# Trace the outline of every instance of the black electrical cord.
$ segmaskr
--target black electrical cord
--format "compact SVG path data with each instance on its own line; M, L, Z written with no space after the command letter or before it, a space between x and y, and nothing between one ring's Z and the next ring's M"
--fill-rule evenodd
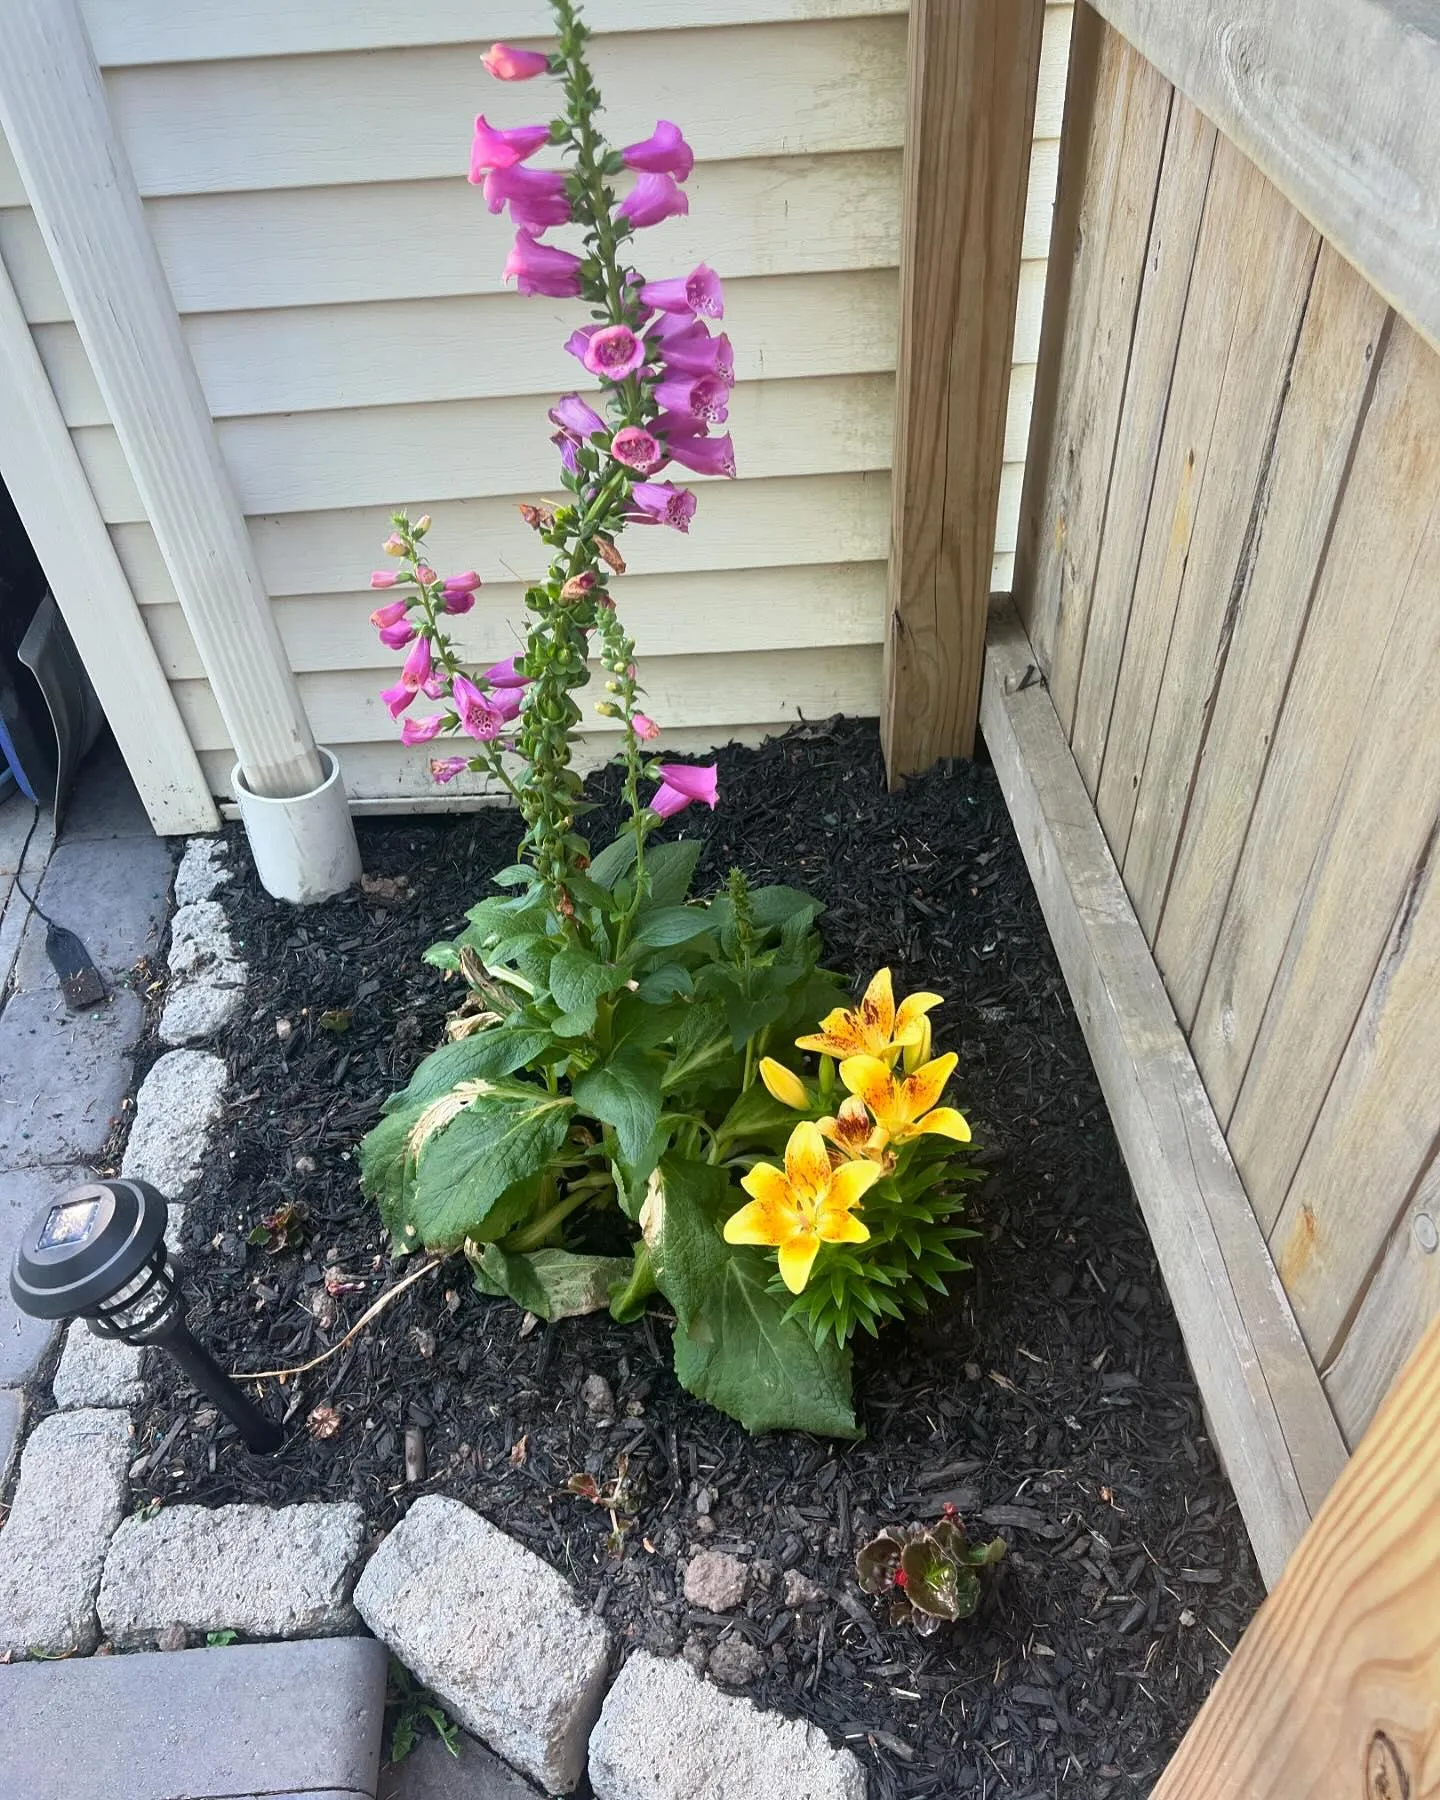
M47 956L56 973L69 1010L78 1012L99 1004L108 995L105 983L83 942L74 932L55 921L40 905L24 884L23 873L28 851L41 817L41 806L35 802L34 815L21 847L13 883L29 907L26 922L32 912L47 925L46 948Z

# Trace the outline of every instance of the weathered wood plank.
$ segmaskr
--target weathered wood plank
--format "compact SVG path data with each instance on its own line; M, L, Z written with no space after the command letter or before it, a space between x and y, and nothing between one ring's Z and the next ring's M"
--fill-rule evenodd
M1204 309L1191 308L1181 342L1162 452L1097 804L1146 937L1153 944L1199 749L1207 698L1223 669L1231 609L1245 558L1253 549L1260 484L1272 452L1320 244L1312 229L1268 181L1226 146L1218 154L1192 285ZM1238 192L1227 196L1218 165L1239 161Z
M1354 746L1364 735L1371 688L1440 488L1440 364L1415 333L1398 327L1386 347L1340 504L1191 1033L1191 1045L1219 1117L1229 1126L1314 861ZM1262 1223L1269 1230L1283 1195L1263 1196L1250 1189ZM1313 1117L1320 1095L1306 1096Z
M1209 703L1203 743L1154 952L1183 1027L1193 1021L1314 590L1315 581L1359 426L1372 392L1388 307L1378 294L1329 246L1322 247L1272 456L1259 497L1254 548L1241 570L1231 632L1218 687Z
M1323 1375L1327 1395L1348 1442L1356 1445L1429 1323L1440 1314L1440 1143L1437 1139L1428 1166L1400 1220L1393 1231L1355 1317Z
M1431 1329L1304 1538L1280 1584L1268 1598L1152 1793L1152 1800L1320 1800L1327 1796L1364 1795L1369 1800L1429 1800L1435 1793L1440 1729L1440 1530L1440 1330Z
M1056 710L1067 732L1073 721L1075 694L1129 357L1172 90L1090 7L1079 9L1055 217L1027 480L1017 541L1015 600L1050 684Z
M1106 18L1224 131L1435 348L1440 349L1440 110L1440 21L1433 6L1399 0L1222 0L1096 0Z
M905 160L890 568L882 737L891 782L921 771L941 756L969 755L973 746L1003 458L1005 410L1014 337L1024 209L1044 8L1039 0L916 0L910 15L908 128Z
M1215 128L1178 96L1171 108L1130 353L1101 538L1084 633L1062 631L1056 650L1054 678L1063 696L1076 695L1070 733L1077 763L1091 795L1097 789L1147 521L1150 495L1168 407L1171 380L1190 287L1190 279L1215 147Z
M982 712L983 729L1177 1314L1207 1409L1264 1576L1273 1583L1345 1459L1345 1448L1303 1342L1043 684L1021 687L1035 659L1013 609L1004 604L993 611Z

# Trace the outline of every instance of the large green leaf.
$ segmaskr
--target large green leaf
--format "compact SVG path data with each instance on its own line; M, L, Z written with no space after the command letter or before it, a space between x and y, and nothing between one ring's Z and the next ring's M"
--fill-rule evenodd
M634 946L650 948L670 947L684 943L707 932L711 923L707 910L699 905L660 907L642 915L632 940Z
M624 985L627 976L625 970L602 962L582 949L570 948L555 955L549 969L550 993L566 1019L560 1034L568 1037L582 1035L595 1025L597 1002L602 996Z
M606 890L613 888L617 880L628 872L636 860L637 846L633 832L628 832L602 849L593 859L588 870L589 878Z
M415 1238L405 1233L404 1227L409 1221L407 1204L414 1181L415 1167L408 1149L408 1139L422 1109L420 1104L410 1104L384 1117L363 1139L359 1149L361 1183L364 1193L379 1209L383 1223L399 1247L415 1248Z
M527 1253L507 1252L494 1243L488 1245L475 1267L475 1285L484 1293L505 1295L547 1322L604 1310L631 1280L635 1269L631 1259L581 1255L558 1249L544 1249Z
M666 1090L677 1089L703 1075L712 1074L718 1066L736 1057L723 1009L714 1002L689 1005L685 1019L676 1032L671 1064L662 1081Z
M647 850L644 873L648 884L647 905L658 908L678 906L688 895L701 847L699 839L660 844Z
M860 1435L851 1402L850 1354L831 1344L818 1348L800 1322L785 1320L785 1302L766 1291L771 1263L763 1251L724 1244L719 1230L725 1216L742 1202L720 1167L668 1158L662 1166L646 1231L658 1284L676 1310L675 1375L688 1390L741 1422L752 1433L784 1428L852 1438Z
M426 1249L451 1250L483 1228L493 1206L508 1189L543 1168L564 1142L573 1115L573 1102L566 1096L555 1096L536 1089L531 1098L488 1096L475 1102L431 1137L422 1148L415 1183L408 1204L409 1217Z
M602 1064L577 1077L572 1084L572 1094L578 1108L615 1129L622 1158L633 1166L641 1161L657 1125L661 1109L661 1063L655 1058L633 1049L619 1051Z
M547 1028L520 1025L490 1029L444 1045L420 1062L405 1089L386 1100L383 1110L389 1114L400 1107L431 1101L466 1079L504 1077L527 1065L551 1046L553 1040Z

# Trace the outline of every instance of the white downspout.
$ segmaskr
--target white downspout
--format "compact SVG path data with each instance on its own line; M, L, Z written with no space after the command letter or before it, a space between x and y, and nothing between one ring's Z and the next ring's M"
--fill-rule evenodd
M133 171L111 120L99 71L76 0L6 0L0 74L0 120L238 757L237 796L263 884L279 898L312 902L341 891L359 877L359 851L333 757L314 741L165 275L148 229Z

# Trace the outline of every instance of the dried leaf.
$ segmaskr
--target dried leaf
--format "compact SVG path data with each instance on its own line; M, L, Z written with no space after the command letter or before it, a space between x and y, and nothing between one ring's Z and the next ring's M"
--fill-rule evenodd
M340 1415L334 1408L327 1405L321 1405L314 1408L307 1417L307 1429L314 1438L322 1441L332 1439L339 1433L342 1421Z
M512 1447L509 1453L509 1460L512 1466L519 1467L526 1463L528 1456L528 1434L521 1437Z

